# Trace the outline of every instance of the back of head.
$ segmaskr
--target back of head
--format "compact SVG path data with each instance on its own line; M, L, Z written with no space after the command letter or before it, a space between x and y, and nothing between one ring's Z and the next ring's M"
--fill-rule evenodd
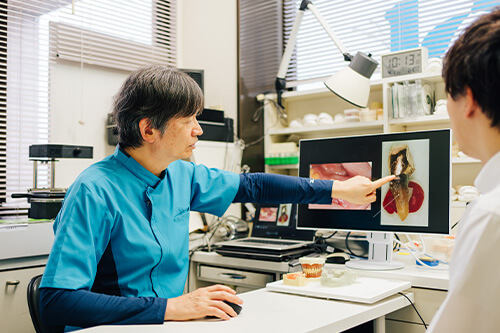
M447 92L455 100L459 95L464 95L466 87L470 88L475 99L485 114L491 121L491 126L500 129L500 8L496 7L491 13L483 15L466 28L448 51L443 62L443 74Z
M164 132L169 121L178 117L188 117L200 113L203 109L203 94L201 89L191 77L185 73L172 67L160 65L150 65L132 72L128 77L115 97L113 107L113 112L116 122L120 144L123 148L128 147L136 148L142 146L142 139L138 123L144 118L148 118L151 122L152 127Z

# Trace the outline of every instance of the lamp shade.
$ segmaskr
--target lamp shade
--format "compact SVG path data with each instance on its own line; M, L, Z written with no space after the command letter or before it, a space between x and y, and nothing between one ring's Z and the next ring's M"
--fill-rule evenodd
M348 102L355 105L355 106L363 108L367 106L370 89L370 79L359 74L348 66L344 68L327 79L324 83L329 90Z
M350 65L336 73L324 82L327 88L346 101L359 107L365 107L367 106L370 89L370 78L378 64L376 61L369 56L359 51L352 60Z

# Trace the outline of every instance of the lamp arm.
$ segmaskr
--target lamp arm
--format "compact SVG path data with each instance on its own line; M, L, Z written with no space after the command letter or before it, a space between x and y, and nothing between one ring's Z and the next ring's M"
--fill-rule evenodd
M318 21L324 29L328 34L334 43L340 51L344 56L345 61L350 61L353 57L348 53L347 49L343 46L342 42L339 40L334 32L329 26L321 14L313 4L309 2L310 3L306 6L314 15Z
M306 8L302 9L301 7L297 13L295 19L288 41L287 45L283 54L279 69L277 75L278 78L285 79L287 70L289 66L293 52L295 46L300 25Z
M277 94L277 102L279 106L283 108L282 101L282 92L286 87L286 82L285 78L291 59L296 42L299 29L305 10L309 8L318 21L330 37L336 46L343 55L345 61L350 61L352 58L336 35L313 4L308 0L303 0L297 13L287 45L283 54L277 75L277 78L275 82L275 86Z

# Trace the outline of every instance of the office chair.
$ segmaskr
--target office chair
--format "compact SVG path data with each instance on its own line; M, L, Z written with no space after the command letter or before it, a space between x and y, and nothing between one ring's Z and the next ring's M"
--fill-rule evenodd
M41 319L40 314L39 288L39 286L43 275L37 275L31 279L27 287L27 298L28 306L33 325L37 333L47 333L64 332L64 326L60 327L49 326L45 325Z

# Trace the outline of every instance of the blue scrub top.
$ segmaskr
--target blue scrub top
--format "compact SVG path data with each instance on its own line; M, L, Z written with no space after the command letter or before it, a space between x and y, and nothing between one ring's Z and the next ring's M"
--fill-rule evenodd
M84 170L68 190L61 210L54 223L55 239L40 287L91 290L101 292L105 290L120 296L173 298L182 295L188 272L189 230L189 211L193 210L221 216L232 202L238 190L240 180L237 174L179 160L170 164L161 177L157 177L117 147L113 154Z

